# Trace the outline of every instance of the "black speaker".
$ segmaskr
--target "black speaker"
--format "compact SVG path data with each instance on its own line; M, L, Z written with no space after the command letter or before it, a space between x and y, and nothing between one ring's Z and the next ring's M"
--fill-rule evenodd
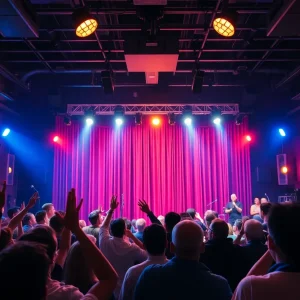
M112 72L108 71L102 71L101 73L101 77L103 89L105 94L112 94L114 91L114 81Z
M203 84L204 75L204 71L196 70L193 77L192 88L193 93L201 93Z

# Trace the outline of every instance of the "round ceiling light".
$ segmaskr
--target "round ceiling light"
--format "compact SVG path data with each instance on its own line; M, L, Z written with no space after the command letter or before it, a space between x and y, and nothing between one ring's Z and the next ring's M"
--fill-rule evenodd
M98 26L98 22L97 21L89 12L88 8L84 7L75 10L72 16L75 29L76 29L76 35L79 37L86 37L90 35L95 32Z
M221 35L225 37L232 37L235 33L235 17L233 14L225 13L227 14L222 14L222 15L215 18L213 23L213 27L216 32Z

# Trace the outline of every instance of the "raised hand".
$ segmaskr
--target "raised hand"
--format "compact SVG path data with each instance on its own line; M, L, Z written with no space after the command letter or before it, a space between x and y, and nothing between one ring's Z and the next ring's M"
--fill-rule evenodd
M25 202L23 201L20 206L20 211L22 211L25 207Z
M113 210L114 210L118 207L119 203L117 200L117 197L116 196L112 196L110 204L110 209Z
M27 205L28 209L29 209L35 206L37 201L39 198L38 192L35 192L30 199Z
M204 223L204 222L199 213L197 212L196 211L195 218L199 220L203 223Z
M5 205L6 191L6 181L3 181L3 186L1 191L0 192L0 212L2 209Z
M147 214L149 214L151 211L148 204L145 200L141 199L139 199L138 204L139 208L140 206L141 211Z

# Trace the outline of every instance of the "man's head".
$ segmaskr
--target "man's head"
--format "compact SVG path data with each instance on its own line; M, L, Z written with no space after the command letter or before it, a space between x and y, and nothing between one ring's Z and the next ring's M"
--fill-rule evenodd
M170 233L171 233L175 225L179 222L180 222L181 218L179 214L174 212L170 212L165 215L165 227L167 232Z
M149 255L158 256L158 255L162 255L165 253L165 249L167 244L167 241L166 232L163 226L157 224L153 224L151 225L146 227L143 234L143 242L146 249Z
M143 233L146 226L146 220L142 218L141 219L137 219L136 224L137 231L142 233L142 231Z
M229 229L227 224L224 220L218 219L214 219L211 224L209 228L209 239L219 240L223 240L227 238L229 233Z
M1 293L1 299L15 299L26 300L24 299L39 300L46 299L47 293L47 284L50 262L44 247L38 244L25 242L19 242L2 251L0 254L0 271Z
M237 197L236 194L231 194L231 198L232 202L236 202L237 201Z
M36 220L37 224L44 224L48 225L49 224L49 220L47 214L45 210L40 210L42 211L38 211L35 215Z
M51 203L45 203L42 207L43 210L45 210L49 219L53 216L55 215L55 209L53 204Z
M204 252L203 233L201 227L194 222L195 221L186 220L182 221L175 225L172 232L172 237L171 250L177 257L190 260L199 260L200 254Z
M47 255L51 262L53 263L57 248L57 241L56 236L54 231L51 227L44 225L38 225L28 232L23 234L19 239L19 241L26 241L41 244L45 247L46 247Z
M133 228L136 229L136 219L132 219L131 223L132 223Z
M119 218L114 220L110 223L110 229L111 235L118 238L122 238L125 234L126 228L125 222L123 218Z
M49 224L52 229L57 233L55 234L60 234L62 231L64 227L64 225L61 220L57 215L55 215L49 220Z
M7 214L10 219L11 219L15 216L20 212L20 208L16 206L11 208L9 210L8 208Z
M268 215L271 209L272 205L270 202L266 202L268 203L262 203L260 206L260 210L261 218L266 221L268 217Z
M260 199L256 197L255 199L254 197L254 204L256 205L260 205Z
M93 226L100 226L101 224L101 217L100 213L101 214L100 210L95 210L91 212L88 217L90 222Z
M244 229L247 241L252 241L263 240L264 236L263 228L262 224L258 221L254 219L249 219L251 220L246 221L244 225Z
M242 228L242 225L243 223L241 219L237 219L234 224L233 226L233 230L236 235L239 233Z
M265 198L261 198L260 202L261 204L270 202Z
M162 225L163 226L165 226L165 217L161 215L160 214L157 218L160 222Z
M217 218L214 213L210 213L205 216L205 221L208 228L210 226L212 221Z
M24 217L22 222L24 226L25 225L30 226L34 226L36 224L36 220L34 215L31 213L27 213Z
M269 232L268 241L268 247L272 256L277 263L281 261L286 263L295 264L299 269L300 265L300 245L297 239L300 235L300 203L286 203L284 204L273 204L269 214L268 223Z
M186 212L190 215L192 219L195 219L196 211L194 208L189 208L189 210L188 208Z

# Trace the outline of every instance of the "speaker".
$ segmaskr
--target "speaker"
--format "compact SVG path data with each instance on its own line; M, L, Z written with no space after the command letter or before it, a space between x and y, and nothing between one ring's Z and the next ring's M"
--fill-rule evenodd
M201 93L203 84L204 76L204 71L196 70L193 77L192 88L193 93Z
M280 154L276 156L277 166L278 186L279 185L288 185L289 180L288 179L288 170L285 174L282 170L283 167L287 167L287 155L285 154Z
M15 159L15 155L9 154L8 155L7 160L6 177L6 181L7 185L11 185L11 187L14 183L14 173Z
M101 77L103 89L105 94L112 94L114 91L114 85L113 74L109 71L102 71L101 73Z

